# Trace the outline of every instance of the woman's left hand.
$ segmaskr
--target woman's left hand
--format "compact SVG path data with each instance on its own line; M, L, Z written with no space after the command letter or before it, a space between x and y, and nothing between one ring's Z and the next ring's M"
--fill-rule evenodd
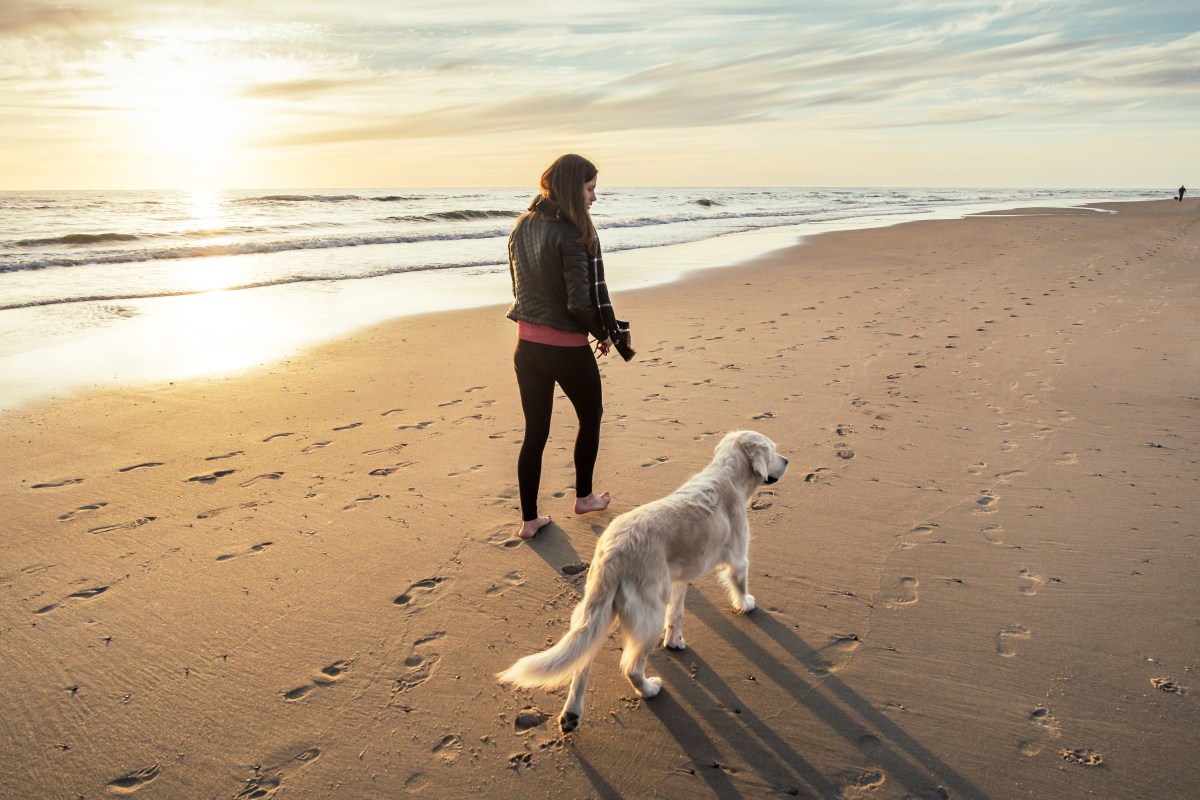
M610 338L607 338L601 341L597 341L595 351L597 358L608 354L612 347L612 342Z

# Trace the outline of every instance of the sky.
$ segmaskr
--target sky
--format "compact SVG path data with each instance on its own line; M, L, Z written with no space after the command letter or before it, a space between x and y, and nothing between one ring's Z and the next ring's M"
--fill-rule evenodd
M561 152L580 152L599 165L601 183L624 186L840 186L1166 188L1200 181L1200 9L1195 0L961 2L957 0L556 0L0 0L0 190L211 188L526 187Z

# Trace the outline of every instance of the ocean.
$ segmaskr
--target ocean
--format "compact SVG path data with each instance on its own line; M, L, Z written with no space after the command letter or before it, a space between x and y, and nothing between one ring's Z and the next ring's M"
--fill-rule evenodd
M394 317L508 302L506 238L514 218L530 203L534 189L362 189L242 191L50 191L0 192L0 411L34 399L108 383L170 380L226 373L268 363L303 348ZM602 240L612 293L675 279L692 269L732 265L814 233L1031 206L1070 206L1093 202L1162 199L1169 193L1149 190L601 188L592 212Z

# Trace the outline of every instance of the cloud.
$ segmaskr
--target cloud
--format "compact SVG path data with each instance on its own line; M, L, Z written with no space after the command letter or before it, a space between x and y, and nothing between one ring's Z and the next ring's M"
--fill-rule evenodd
M66 6L36 2L23 2L19 0L7 0L0 8L0 39L35 36L71 36L84 35L100 27L115 25L123 19L123 14L113 9L81 6Z

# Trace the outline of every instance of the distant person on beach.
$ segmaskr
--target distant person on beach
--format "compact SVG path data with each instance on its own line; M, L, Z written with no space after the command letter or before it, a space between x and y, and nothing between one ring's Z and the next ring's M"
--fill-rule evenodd
M1178 194L1177 199L1181 203L1186 191L1186 187L1181 185L1178 190Z
M613 349L613 335L619 333L608 295L597 234L589 210L595 198L598 169L582 156L570 154L558 158L540 177L541 192L515 222L508 243L510 271L514 300L506 315L519 324L514 362L526 428L517 466L522 518L518 536L529 540L552 519L537 512L543 452L549 436L556 382L574 406L579 426L573 452L576 475L574 514L605 510L611 501L610 493L595 494L592 486L594 466L598 455L603 404L601 378L596 360ZM589 343L589 334L596 341L594 355Z

